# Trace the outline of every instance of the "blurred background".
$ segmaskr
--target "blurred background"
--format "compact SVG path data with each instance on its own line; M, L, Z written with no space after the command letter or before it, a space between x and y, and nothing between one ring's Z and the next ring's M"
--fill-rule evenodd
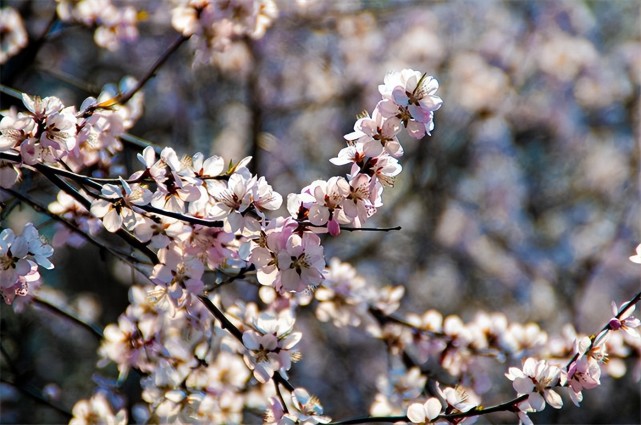
M352 131L358 113L372 110L380 97L377 88L387 72L410 67L436 77L444 104L436 114L433 135L419 141L404 138L403 172L392 189L384 191L383 206L370 225L403 227L399 232L356 232L325 240L325 256L351 262L368 281L380 285L404 285L406 294L399 313L421 313L432 308L470 320L480 311L501 311L512 321L537 323L550 334L558 334L566 322L589 335L609 320L611 300L620 304L640 289L640 269L627 260L641 240L640 164L641 2L637 0L599 1L403 1L281 0L278 18L261 40L236 42L228 50L195 64L192 45L183 45L144 88L145 113L130 133L161 146L172 146L181 154L219 154L229 161L253 155L252 171L264 176L280 194L297 192L311 181L349 172L328 162L345 144L343 135ZM176 37L165 3L140 0L125 2L146 13L138 41L113 51L96 48L91 30L77 25L55 25L35 57L24 57L5 66L2 83L27 93L59 96L66 105L76 104L126 75L142 76ZM376 392L376 376L386 371L385 347L349 330L337 330L303 311L297 324L305 333L302 343L303 360L292 369L292 381L314 390L333 419L365 415ZM40 388L50 383L65 387L60 404L69 406L92 391L98 341L85 330L42 309L30 308L20 315L2 305L2 346L29 384ZM56 250L55 271L44 274L43 296L102 326L115 321L127 304L127 289L134 278L129 270L92 247ZM581 409L566 401L564 408L531 415L535 423L641 423L640 390L634 375L640 374L638 353L633 353L622 379L603 377L603 386L587 392ZM60 422L54 411L2 384L2 423ZM43 32L55 11L54 1L3 1L19 10L32 37ZM496 371L495 387L483 397L486 405L507 400L513 394L510 383L502 377L506 365L489 362ZM46 234L46 220L26 208L10 217L10 225L32 220ZM482 417L480 423L515 422L513 414ZM2 96L2 110L19 102ZM123 155L136 168L134 151ZM10 372L4 359L2 374Z

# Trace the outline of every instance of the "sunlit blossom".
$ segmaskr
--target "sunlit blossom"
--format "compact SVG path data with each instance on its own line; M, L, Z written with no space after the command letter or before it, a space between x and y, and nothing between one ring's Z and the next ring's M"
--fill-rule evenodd
M511 366L506 376L513 382L513 386L519 396L527 394L529 405L536 411L542 411L545 407L546 403L557 409L561 408L563 403L561 397L552 389L558 384L560 376L560 369L544 360L537 360L533 358L529 358L524 362L522 370Z

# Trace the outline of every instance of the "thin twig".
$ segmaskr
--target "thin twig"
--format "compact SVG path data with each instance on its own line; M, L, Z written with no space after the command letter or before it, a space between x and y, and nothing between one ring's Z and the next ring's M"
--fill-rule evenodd
M188 36L180 35L157 60L149 70L138 82L133 88L126 93L115 98L116 103L125 104L154 76L156 72L178 48L191 37Z
M55 410L67 418L71 419L73 416L70 412L61 407L54 404L46 397L42 393L40 390L31 385L21 384L14 382L8 380L3 377L0 378L0 382L4 383L13 387L37 401Z
M34 167L44 175L50 181L60 189L72 196L77 201L86 209L90 210L91 206L91 202L87 199L74 188L60 178L56 173L59 169L55 169L42 164L36 164ZM158 263L157 255L145 244L140 241L131 234L123 229L121 229L114 233L126 242L131 246L139 250L154 264Z
M336 422L332 422L328 425L350 425L357 424L380 423L393 423L402 421L407 422L408 420L407 416L388 416L386 417L365 417L355 418L347 420Z
M78 184L90 186L94 189L101 190L103 186L100 182L108 181L120 184L120 180L114 179L96 179L75 173L71 171L41 163L28 167L40 172L62 190L68 193L72 196L88 210L91 208L91 202L83 196L75 189L61 179L60 176L65 177L78 183ZM137 205L135 208L151 213L172 218L193 224L209 227L223 227L224 224L222 220L210 220L161 209L148 205ZM19 155L4 152L0 152L0 158L18 163L22 160ZM138 242L134 247L144 250Z
M54 305L38 297L34 297L33 302L34 304L47 310L74 323L87 330L99 339L103 339L103 330L97 325L86 322L69 312L65 311Z
M382 232L395 231L399 231L402 229L401 226L389 227L385 228L365 227L350 227L340 226L341 230L350 231L350 232L357 231L363 231Z
M134 256L116 251L110 247L106 246L73 224L69 222L60 216L52 213L46 208L23 194L12 189L0 188L3 191L26 203L36 211L46 215L52 219L60 223L75 233L79 234L90 243L102 250L105 250L117 258L129 264L134 265L142 262Z
M616 319L620 319L627 311L635 306L641 299L641 292L638 292L632 299L625 303L623 307L619 309L619 310L615 317ZM608 332L612 330L611 324L609 322L605 325L604 325L598 333L594 334L590 337L590 344L585 352L589 352L595 345L598 336ZM579 357L583 353L577 352L566 365L566 370L569 370L572 365Z

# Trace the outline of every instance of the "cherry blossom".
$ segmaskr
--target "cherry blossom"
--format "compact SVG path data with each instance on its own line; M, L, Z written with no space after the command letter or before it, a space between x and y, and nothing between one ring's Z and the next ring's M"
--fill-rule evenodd
M292 408L288 413L277 397L272 397L266 413L264 424L292 425L297 424L303 424L312 425L329 423L332 419L323 415L323 409L319 401L316 397L311 395L303 388L297 388L291 393L292 404Z
M367 147L363 148L368 152L369 156L376 156L383 152L385 152L395 157L399 157L403 155L403 150L398 140L397 135L400 131L400 126L398 121L393 119L386 120L378 109L374 109L372 118L368 115L357 120L354 126L354 132L344 136L346 140L352 144L357 143L362 143Z
M204 283L202 279L205 267L200 259L189 254L185 245L178 241L174 241L158 252L159 264L155 265L150 276L151 281L157 285L153 292L153 296L158 303L167 301L173 314L179 309L191 305L191 294L201 294L204 288Z
M523 425L533 425L532 420L528 417L528 413L537 411L531 407L528 400L525 400L518 403L515 407L518 408L517 415L519 419L519 423Z
M53 248L42 240L37 230L32 223L27 223L24 227L22 233L18 236L10 229L4 229L0 234L0 290L6 302L12 302L15 295L26 296L29 290L29 283L37 281L40 276L38 272L38 265L47 269L55 268L49 259L53 253Z
M342 204L349 193L349 184L345 178L341 177L332 177L328 181L318 180L303 189L303 193L307 192L314 197L314 201L305 206L309 209L307 216L309 220L313 225L320 226L327 225L328 231L331 235L335 236L340 233L340 224L346 224L350 221L344 214L342 210Z
M119 186L111 184L105 184L101 190L101 198L97 198L92 202L90 212L99 218L101 218L106 229L111 232L115 232L119 230L123 224L129 230L133 230L141 221L137 212L134 210L135 206L147 205L151 200L152 195L149 190L137 184L130 186L126 181L121 178Z
M75 107L65 107L59 99L53 96L42 99L36 96L32 98L28 94L23 94L22 99L24 105L28 111L15 114L8 114L0 122L0 151L6 151L12 149L19 150L25 163L32 165L38 162L47 162L51 163L66 156L76 146L77 124L75 113Z
M137 153L137 159L145 166L145 170L135 172L135 173L130 176L130 180L137 181L149 176L156 184L161 184L165 181L167 172L166 164L161 160L156 161L156 152L152 146L148 146L143 149L142 153Z
M33 291L39 287L41 283L37 264L29 261L30 270L25 274L19 274L16 278L14 283L0 286L0 294L3 298L6 304L13 305L15 311L20 311L22 308L19 301L23 301L23 304L28 304L32 297ZM17 300L16 297L20 297Z
M407 416L411 423L416 424L426 424L430 423L439 416L442 408L441 402L437 398L433 397L428 399L427 399L425 403L414 403L410 405L407 410Z
M99 418L100 422L110 425L126 425L128 421L126 409L120 409L115 413L106 395L101 392L97 392L88 400L83 399L78 401L73 407L72 412L73 418L69 421L70 425L87 425L96 423L96 418Z
M175 151L171 148L164 148L161 152L159 161L162 167L166 167L164 177L162 181L156 180L157 188L152 196L151 203L154 207L181 214L185 213L187 202L197 201L201 196L197 183L192 179L188 168L179 160ZM146 164L152 156L148 152L144 158ZM157 173L156 176L161 176L161 173Z
M257 277L259 282L264 285L272 285L277 291L300 292L319 285L323 278L322 271L325 265L323 254L323 248L320 242L320 238L315 234L306 232L301 235L294 232L298 224L290 218L282 221L276 221L255 241L256 245L251 252L250 261L257 267Z
M382 187L377 190L371 191L371 178L364 174L358 174L351 179L349 183L349 193L343 205L343 209L346 216L349 217L356 227L361 227L364 222L374 213L376 208L382 206L381 197Z
M134 229L134 233L142 242L149 243L152 247L158 249L165 248L174 240L185 240L190 233L187 226L182 222L177 220L165 218L161 218L157 216L142 216L140 221Z
M104 337L98 352L100 356L115 363L118 367L121 377L125 377L131 368L135 368L147 372L153 369L155 362L153 357L158 356L163 349L158 340L158 329L155 321L140 321L127 315L120 315L117 325L111 324L104 328Z
M244 332L242 336L243 345L248 349L243 358L248 367L253 370L254 377L261 383L267 382L277 372L284 376L291 366L292 360L298 360L298 353L290 350L297 345L303 335L299 332L292 332L295 321L293 317L286 313L278 317L268 313L261 313L253 324L253 329Z
M235 258L235 253L230 247L235 239L234 235L219 228L204 228L200 226L196 226L193 231L190 238L187 242L186 253L200 259L211 270L215 270L228 260Z
M36 125L32 117L24 113L19 113L12 109L3 114L4 115L0 123L0 151L10 151L14 149L19 150L22 142L31 138L33 138Z
M597 387L600 383L601 369L597 360L589 353L585 353L590 344L590 338L584 337L577 341L576 345L576 349L579 354L578 358L573 362L568 369L566 378L569 386L569 396L577 407L583 398L581 391L585 389L591 389Z
M123 148L120 139L141 113L135 99L118 106L116 99L132 87L105 90L98 99L85 99L78 113L55 98L23 97L27 112L8 111L0 124L0 150L8 160L0 165L0 185L15 185L22 165L43 163L73 183L67 191L92 203L89 212L63 189L48 210L93 236L100 218L110 233L124 228L146 246L148 262L133 260L130 265L153 284L132 287L129 306L116 322L106 326L99 351L101 367L114 362L123 378L132 367L146 373L142 379L143 421L171 422L240 423L248 413L268 409L265 422L282 424L330 422L317 398L289 383L287 373L300 355L296 349L303 333L294 330L297 312L306 306L315 309L317 319L339 326L362 327L386 345L389 369L377 379L378 392L370 411L375 415L405 415L413 423L430 423L440 416L484 410L476 394L490 389L479 360L525 359L522 369L511 367L506 375L522 401L509 403L522 422L531 423L526 413L563 405L556 388L565 386L576 405L582 398L582 390L599 386L602 372L615 376L619 372L602 367L607 355L619 361L637 347L623 335L637 336L638 319L632 317L634 306L623 304L601 334L591 340L572 330L552 340L537 324L509 322L505 313L480 314L471 322L432 310L409 314L400 309L404 286L374 286L359 276L355 268L334 258L326 268L322 235L338 236L342 225L360 227L382 206L382 190L392 187L402 168L398 160L404 153L397 136L404 127L416 139L433 130L433 113L441 107L437 81L424 73L407 69L387 75L378 90L383 97L371 114L362 115L346 138L348 146L329 161L337 165L351 165L349 174L316 180L286 198L289 217L276 214L284 198L262 177L248 171L249 157L227 167L223 157L197 154L180 158L174 149L164 148L158 156L150 145L137 155L143 168L124 180L122 169L113 156ZM173 27L197 44L204 42L209 50L221 51L237 40L261 37L278 10L269 0L179 0L171 13ZM39 267L52 268L52 250L30 223L19 237L7 228L0 235L0 291L9 304L18 296L24 297L40 278ZM136 35L134 8L117 8L108 0L59 1L59 16L96 27L95 41L111 49ZM116 414L102 393L75 405L73 424L98 418L112 424L128 420L122 409ZM442 373L459 386L440 389L438 382ZM565 372L548 360L573 358ZM247 295L241 285L226 293L227 283L249 282ZM455 422L473 422L477 417L456 417ZM631 261L641 262L641 244ZM426 392L438 396L416 402ZM69 233L59 232L57 239L66 239ZM275 385L265 385L277 374ZM280 394L289 391L290 402ZM35 174L39 167L26 167ZM155 208L139 208L150 203Z
M262 176L256 180L253 186L252 197L252 204L257 214L263 218L266 217L265 213L269 211L274 211L280 208L283 200L281 194L273 190L272 186L268 184L267 180Z
M542 411L545 407L546 403L557 409L561 408L563 403L561 397L552 388L558 384L560 377L560 369L544 360L537 360L531 357L525 360L522 370L511 366L506 376L513 382L513 386L519 396L527 394L529 405L536 411Z
M623 304L617 309L616 303L612 302L611 306L614 317L609 321L609 325L612 330L622 330L632 337L639 338L640 336L637 330L635 329L641 325L641 321L632 315L635 309L636 305L629 306L627 302ZM625 310L623 314L619 316L618 312Z
M376 380L376 387L378 391L370 408L370 414L377 416L384 416L402 414L409 401L413 401L418 398L425 387L426 379L418 367L414 367L408 368L398 362L394 362L389 369L386 374L379 375Z
M444 411L448 414L453 414L465 412L468 412L479 404L478 397L471 393L460 387L453 388L451 387L447 387L441 391L447 407ZM473 423L478 418L474 417L465 418L465 423Z
M337 157L331 158L330 162L336 165L344 165L352 163L355 164L363 164L367 156L373 156L374 152L369 152L364 149L371 146L371 144L366 145L360 142L356 142L356 143L348 145L348 146L340 150Z
M185 36L191 37L192 43L196 46L197 62L209 62L212 58L213 53L227 50L233 41L240 39L245 36L258 39L262 37L267 29L279 13L274 0L233 0L229 1L211 0L180 0L172 12L171 23L176 30Z
M439 109L442 104L441 98L435 95L438 85L437 80L432 77L410 69L405 69L399 72L391 73L385 76L384 84L379 86L379 91L384 98L377 106L382 116L395 119L406 127L410 135L415 138L422 138L425 134L429 134L434 127L433 118L433 112Z
M366 285L365 281L356 271L350 264L340 262L339 258L332 258L324 272L323 284L314 291L314 297L319 303L316 309L316 317L322 321L332 321L335 326L358 326L366 315L367 308Z

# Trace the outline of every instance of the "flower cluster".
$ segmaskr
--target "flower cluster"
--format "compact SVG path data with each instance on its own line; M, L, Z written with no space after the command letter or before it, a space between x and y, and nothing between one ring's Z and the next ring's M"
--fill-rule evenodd
M64 22L70 22L79 23L91 28L95 28L94 35L94 41L98 46L112 50L118 49L122 43L129 43L135 41L138 37L137 25L141 16L132 6L117 6L110 0L82 0L78 1L66 0L57 0L57 15Z
M414 118L385 117L380 108L390 102L424 118L429 110L436 110L441 103L434 94L435 81L415 71L405 70L387 77L380 93L411 90L418 103L411 108L399 97L381 100L373 114L375 120L361 118L355 125L356 132L346 136L350 146L342 150L333 163L352 163L352 171L347 176L315 181L297 194L289 194L287 204L291 218L268 220L266 213L280 208L283 197L272 189L264 177L252 175L246 167L249 157L226 169L224 160L216 155L206 159L201 153L180 159L172 148L164 148L158 157L153 148L147 147L138 157L145 169L133 173L128 179L118 178L110 182L91 180L85 182L98 191L79 195L92 197L90 211L111 233L125 229L157 249L159 261L151 276L152 281L164 287L176 306L185 306L188 301L183 295L183 289L198 294L203 290L202 274L206 266L211 270L231 262L243 267L254 265L260 284L271 286L280 292L299 292L316 287L322 282L325 263L320 238L316 233L324 231L336 236L343 225L361 226L382 205L381 192L401 170L397 158L403 153L396 135L404 125L408 127ZM10 113L2 120L2 148L8 152L19 152L21 160L27 164L69 162L72 169L103 164L106 173L110 171L108 158L120 149L116 140L139 113L135 106L117 107L111 101L109 110L104 112L102 106L119 96L112 91L98 98L85 101L77 114L73 107L64 107L58 98L35 99L25 96L24 101L30 113ZM64 212L69 220L78 221L86 214L72 202L65 207L52 203L54 211ZM432 103L422 102L428 90L431 94ZM202 250L205 245L214 248ZM205 230L214 227L222 230Z
M233 41L244 37L261 38L279 13L274 0L181 0L172 11L172 24L175 29L186 37L191 37L197 48L198 54L209 51L210 53L227 49Z
M591 339L568 327L559 336L550 336L535 324L510 323L503 313L480 313L468 323L453 315L445 317L435 310L430 310L421 315L410 313L402 317L394 314L393 300L367 298L360 294L374 291L366 284L358 284L361 279L349 266L333 259L327 280L313 295L319 303L316 314L321 318L330 313L336 326L364 326L373 335L383 340L399 361L378 379L378 392L369 412L375 416L397 415L405 412L412 423L429 423L442 414L446 415L467 412L481 403L478 395L490 390L489 377L480 366L481 358L522 359L522 368L510 367L506 375L512 382L518 397L528 396L515 404L514 408L522 422L529 423L528 413L542 411L547 403L557 409L563 406L558 390L565 390L572 401L578 405L582 399L582 390L599 386L602 372L618 378L622 373L621 369L626 367L617 360L627 357L631 351L641 352L640 321L633 316L634 306L626 303L618 307L613 303L613 315L604 331ZM411 358L418 365L437 361L439 366L459 383L461 387L440 389L440 397L415 403L425 385L425 377L418 368L400 364ZM326 298L341 277L347 281L338 286L345 295L328 300ZM476 416L463 418L470 424ZM562 359L566 359L567 367L562 369ZM353 289L350 282L357 282Z
M256 267L258 281L264 285L270 285L280 292L300 292L308 288L314 288L320 284L323 277L322 273L325 263L320 239L316 234L308 232L297 233L298 223L290 219L274 220L261 234L254 242L255 246L251 252L250 260Z
M5 113L0 125L0 152L19 150L23 162L31 165L41 162L55 163L57 160L66 158L71 150L76 147L77 125L75 107L65 107L57 97L47 97L43 99L36 97L32 98L24 93L23 102L29 112L11 113Z
M335 165L351 165L350 173L345 177L333 177L326 181L318 179L306 187L298 194L289 194L286 205L293 218L308 220L314 226L325 227L330 234L335 235L340 234L340 225L352 225L359 228L383 205L382 198L383 188L393 186L394 178L403 170L397 159L404 154L397 136L404 126L412 138L421 138L433 128L433 112L440 108L442 101L435 93L439 85L434 78L413 70L407 69L386 75L384 84L378 87L383 98L376 106L371 116L367 115L357 120L354 127L354 132L344 135L349 145L340 151L337 157L330 160Z
M17 295L23 297L29 294L30 289L40 278L38 266L52 270L54 266L49 259L53 254L53 248L43 240L38 231L32 223L27 223L20 235L16 235L11 229L3 229L0 235L0 293L7 304L11 304Z
M510 367L507 376L518 396L511 409L526 423L527 413L563 405L557 389L564 387L577 405L582 399L582 390L598 387L606 355L615 361L640 348L633 302L613 307L613 316L602 333L592 339L570 329L555 340L534 324L509 323L506 315L481 313L468 322L455 315L444 316L433 309L420 314L398 313L404 290L402 286L376 288L358 275L353 267L334 258L326 268L322 235L338 236L344 227L360 228L383 205L382 190L395 184L404 150L399 138L404 129L411 138L420 139L434 129L434 112L441 107L437 81L425 73L408 69L388 74L379 89L381 97L373 111L358 117L352 132L344 136L348 145L330 160L335 165L350 165L349 174L314 181L286 197L287 217L268 217L281 207L284 198L263 178L248 170L249 157L228 165L224 158L199 153L181 158L173 148L146 148L137 155L142 167L125 179L113 156L122 149L120 138L141 112L137 96L120 106L117 101L135 85L127 79L120 89L108 88L97 99L89 98L77 110L54 98L22 97L27 112L7 111L0 123L0 187L10 187L18 181L21 166L56 181L73 181L48 209L89 236L97 235L99 223L108 232L117 234L148 257L149 262L131 261L152 285L131 287L129 306L116 322L106 327L99 351L101 366L115 362L122 380L133 368L141 373L143 408L135 412L138 422L166 422L241 423L247 411L267 411L264 422L281 424L329 422L318 399L289 383L287 373L300 357L297 347L303 333L295 328L297 309L310 305L318 319L342 327L358 327L385 343L390 359L390 370L377 381L378 394L370 410L375 415L404 415L411 423L426 423L456 415L452 422L474 422L474 414L482 410L479 395L489 391L488 378L480 364L481 360L522 361L522 368ZM172 25L184 36L212 51L223 51L234 39L261 37L278 11L271 0L183 0L172 11ZM7 228L0 235L0 290L8 303L39 279L38 266L49 268L53 250L30 223L19 237ZM137 13L130 7L118 9L108 0L59 1L58 16L96 27L96 42L111 49L136 36ZM96 416L114 424L128 421L123 410L114 411L101 392L88 401L80 401L73 411L76 423ZM212 291L233 280L246 280L256 285L261 304L227 300ZM446 375L459 386L439 388L438 374ZM78 245L68 232L59 231L54 239ZM290 403L281 395L281 387L292 393ZM630 259L639 263L641 245ZM435 366L436 373L426 373L425 364ZM564 371L559 359L569 361Z
M23 94L22 99L28 112L4 111L4 116L0 122L0 152L19 153L22 162L29 165L41 163L56 165L62 159L72 170L97 165L108 172L112 156L123 148L119 138L140 114L141 97L137 94L127 106L116 105L113 101L119 91L112 86L107 86L97 99L90 97L84 101L79 112L73 106L65 107L59 98L51 96L44 99ZM133 79L123 79L119 92L129 89L133 83ZM6 181L16 183L19 175ZM104 108L107 103L110 109ZM3 187L11 186L5 183Z

